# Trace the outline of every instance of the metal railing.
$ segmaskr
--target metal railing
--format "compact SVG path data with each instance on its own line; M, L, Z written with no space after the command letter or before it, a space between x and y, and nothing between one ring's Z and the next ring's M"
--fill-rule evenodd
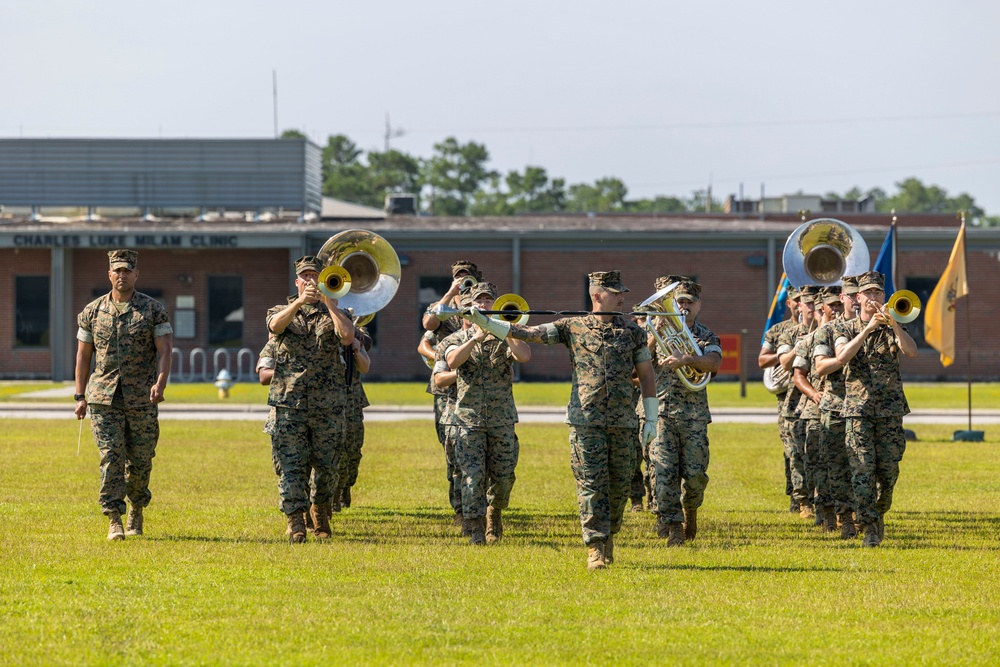
M184 367L185 350L174 346L172 353L171 382L214 382L219 372L224 369L228 371L235 382L256 381L254 352L248 348L242 348L236 351L235 366L233 365L232 350L225 348L216 348L212 353L210 368L207 351L200 347L191 349L187 355L188 367Z

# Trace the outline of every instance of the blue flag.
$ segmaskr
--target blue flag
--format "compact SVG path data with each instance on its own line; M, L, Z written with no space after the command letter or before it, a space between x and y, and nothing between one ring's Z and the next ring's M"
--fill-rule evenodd
M885 279L884 291L886 296L890 296L896 291L894 283L895 278L896 256L896 227L894 218L875 263L873 270L882 273Z
M767 321L764 328L761 344L763 346L765 334L774 325L785 319L787 308L786 304L788 289L791 285L785 274L783 273L777 290L772 301Z

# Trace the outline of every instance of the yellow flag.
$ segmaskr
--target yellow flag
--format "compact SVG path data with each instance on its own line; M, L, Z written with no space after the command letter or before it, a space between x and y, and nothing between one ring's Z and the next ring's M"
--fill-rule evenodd
M925 341L940 353L940 360L943 366L948 366L953 362L955 354L955 314L956 300L968 294L965 254L965 226L963 222L945 271L927 302L925 313Z

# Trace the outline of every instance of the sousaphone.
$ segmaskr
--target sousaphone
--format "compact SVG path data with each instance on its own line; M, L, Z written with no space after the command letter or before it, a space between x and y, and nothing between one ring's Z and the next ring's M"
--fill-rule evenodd
M387 241L373 232L351 228L328 239L317 254L317 258L324 267L319 276L319 289L326 296L339 299L339 307L352 309L354 317L359 318L376 313L390 302L398 289L401 276L401 267L397 254Z
M783 264L785 273L791 284L798 288L807 285L829 286L837 284L844 275L859 275L869 270L870 258L867 246L861 234L842 221L830 218L821 218L808 221L799 226L787 239L783 253Z

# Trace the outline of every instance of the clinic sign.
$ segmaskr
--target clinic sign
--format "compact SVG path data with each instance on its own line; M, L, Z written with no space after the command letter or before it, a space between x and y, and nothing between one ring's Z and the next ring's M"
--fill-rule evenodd
M18 248L154 248L177 249L229 249L241 247L239 235L231 234L200 234L196 233L172 234L143 233L139 234L85 233L49 234L23 233L4 236L0 241L3 246Z

